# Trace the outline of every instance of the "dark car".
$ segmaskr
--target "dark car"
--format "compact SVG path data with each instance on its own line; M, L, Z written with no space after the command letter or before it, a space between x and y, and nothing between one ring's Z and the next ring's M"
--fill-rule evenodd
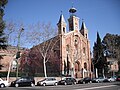
M116 81L120 81L120 77L119 75L116 79Z
M70 85L78 83L77 82L77 80L75 78L71 77L63 77L65 78L61 78L63 79L59 81L58 84L61 85Z
M92 79L88 77L86 77L80 80L78 80L78 84L83 84L88 83L92 83Z
M18 79L12 82L11 81L11 86L17 87L22 86L34 86L35 85L35 81L33 77L22 77Z

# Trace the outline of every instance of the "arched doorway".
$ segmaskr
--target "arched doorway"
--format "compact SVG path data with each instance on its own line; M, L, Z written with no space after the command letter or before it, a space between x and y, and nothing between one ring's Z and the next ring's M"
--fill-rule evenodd
M87 69L87 63L85 61L84 65L84 69L88 70Z
M87 63L85 61L83 71L83 78L86 77L88 77L87 67Z
M80 77L80 72L79 74L80 68L80 64L78 60L75 64L75 76L76 78Z

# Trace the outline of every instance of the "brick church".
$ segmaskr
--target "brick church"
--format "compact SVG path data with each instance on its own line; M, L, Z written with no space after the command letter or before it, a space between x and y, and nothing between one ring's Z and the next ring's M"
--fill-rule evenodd
M77 10L73 7L68 11L70 12L70 16L68 20L69 26L69 31L68 33L66 29L67 25L66 22L64 18L63 14L61 14L59 20L57 24L58 28L58 35L52 38L45 42L48 43L49 43L52 39L54 44L57 41L55 40L59 40L55 45L52 50L48 51L48 54L46 55L52 55L49 57L49 61L46 63L47 69L47 73L59 73L59 75L63 75L68 76L66 75L78 78L91 77L92 74L91 69L91 60L90 47L90 43L88 37L88 30L85 25L85 23L83 20L82 23L81 28L79 28L79 17L76 16L75 13ZM38 47L40 47L44 44L42 43L38 45L31 48L31 50L30 54L34 53L33 57L34 56L35 58L31 60L39 60L37 69L35 64L35 68L36 72L43 72L43 60L42 56L43 55L37 54L35 57L35 53L37 53L38 52L34 50ZM39 55L39 57L37 56Z
M75 13L77 11L74 7L69 10L70 14L70 16L68 20L69 24L69 32L66 32L66 23L63 15L61 14L59 21L57 25L58 25L58 35L62 36L61 37L60 40L61 38L60 47L60 57L62 57L61 59L62 63L66 63L64 64L62 64L62 74L66 74L67 73L72 76L76 77L80 77L84 78L85 77L89 77L91 74L91 62L90 47L90 43L88 37L88 30L85 25L85 23L83 20L82 23L81 28L79 28L79 17L76 16ZM69 65L69 69L68 70L70 71L64 72L64 69L65 65ZM70 64L67 64L68 63Z

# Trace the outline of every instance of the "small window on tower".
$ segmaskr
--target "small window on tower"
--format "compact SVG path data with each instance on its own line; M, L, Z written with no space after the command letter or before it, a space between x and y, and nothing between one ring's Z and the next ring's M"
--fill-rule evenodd
M86 37L87 39L87 35L86 33Z
M85 54L85 46L83 49L83 54Z
M65 34L65 27L63 27L63 31Z

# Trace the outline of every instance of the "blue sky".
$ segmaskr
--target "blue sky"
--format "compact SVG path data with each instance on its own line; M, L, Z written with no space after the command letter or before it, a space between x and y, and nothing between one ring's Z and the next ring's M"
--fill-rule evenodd
M6 4L4 19L6 21L13 21L17 23L18 22L22 22L26 25L35 23L40 21L41 22L51 22L53 27L57 27L57 25L56 25L59 19L61 12L61 10L67 23L68 26L69 11L68 13L69 9L72 7L72 3L73 1L73 5L77 10L76 14L80 19L80 25L81 27L81 22L83 18L89 31L89 37L91 44L91 50L93 46L93 45L96 40L96 36L97 30L102 38L107 34L105 33L118 34L120 35L120 0L9 0L7 6Z

